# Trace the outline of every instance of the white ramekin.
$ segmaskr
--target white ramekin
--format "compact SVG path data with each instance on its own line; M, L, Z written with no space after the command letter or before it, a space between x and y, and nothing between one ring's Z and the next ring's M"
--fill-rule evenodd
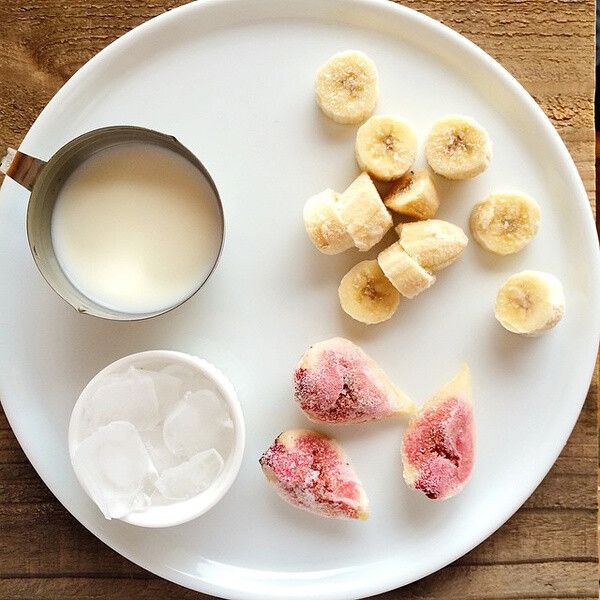
M183 501L175 501L166 505L154 505L142 512L132 512L121 518L122 521L138 526L158 528L182 524L198 517L206 512L220 501L232 485L238 473L244 452L245 440L245 428L242 410L234 387L221 371L206 360L181 352L165 350L152 350L126 356L110 364L99 372L86 386L79 397L72 412L68 434L68 444L71 461L78 445L83 441L85 434L82 427L83 419L83 408L90 392L98 380L108 374L126 371L130 366L150 368L154 365L162 367L173 364L177 364L190 368L211 381L216 387L226 404L230 413L234 430L233 446L222 471L215 482L207 489L198 495ZM74 469L77 477L84 490L91 497L83 482L81 475Z

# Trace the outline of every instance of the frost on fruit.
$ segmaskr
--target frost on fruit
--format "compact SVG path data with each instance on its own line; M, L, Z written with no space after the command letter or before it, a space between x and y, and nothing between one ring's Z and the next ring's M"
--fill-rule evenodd
M404 479L409 486L424 493L429 499L446 499L458 493L470 477L474 460L474 423L471 397L469 369L464 365L458 375L425 404L410 423L403 439L402 452L404 467Z
M373 116L358 129L355 146L355 155L360 168L374 178L380 181L393 181L398 179L408 172L416 159L417 151L417 136L412 126L407 122L394 116Z
M384 201L385 206L399 214L415 218L419 220L432 219L439 207L439 197L431 174L424 168L409 172L396 181L385 196Z
M470 228L474 238L484 249L499 255L506 255L518 252L530 243L537 233L541 214L539 204L530 196L521 192L500 192L491 194L484 200L474 206L469 221Z
M406 298L413 298L430 287L435 283L436 277L424 268L411 256L405 251L400 242L396 242L379 253L377 260L382 271L394 287Z
M294 375L294 398L311 421L332 424L341 424L354 423L380 419L393 415L409 414L414 410L410 400L390 382L387 376L377 364L358 346L344 338L332 338L309 347L302 357Z
M338 295L341 307L349 316L358 321L369 325L383 322L391 318L397 309L400 301L400 294L387 278L376 260L366 260L357 264L343 277L338 290Z
M449 222L437 219L430 219L422 221L405 223L398 225L397 229L400 239L400 244L409 255L413 258L425 269L432 271L437 271L445 268L457 260L467 245L468 239L463 230L459 227Z
M352 50L348 50L334 55L317 71L315 86L316 102L326 116L341 124L358 124L370 116L374 109L378 98L378 74L374 62L361 52Z
M557 325L564 315L566 306L564 292L561 281L552 274L539 271L526 270L511 276L499 290L496 299L494 309L496 318L508 331L527 336L537 336Z
M361 483L343 450L335 441L314 431L303 429L295 429L281 433L264 453L259 461L264 474L282 498L294 506L322 516L365 520L369 517L369 502Z
M425 151L426 159L433 171L449 179L458 180L468 179L476 176L486 170L492 160L492 145L488 135L484 128L471 117L460 115L448 115L435 122L426 138Z
M340 221L352 239L355 247L362 252L369 250L380 241L393 225L393 221L380 196L378 191L369 175L363 172L352 182L344 192L337 197L335 208Z
M305 228L313 245L324 254L337 254L354 246L353 240L337 213L335 205L338 201L338 194L331 189L327 189L308 199L303 210L303 217Z

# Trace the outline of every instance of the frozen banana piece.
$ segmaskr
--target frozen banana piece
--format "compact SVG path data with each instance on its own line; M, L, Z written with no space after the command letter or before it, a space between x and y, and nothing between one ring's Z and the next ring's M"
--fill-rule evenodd
M521 192L501 192L492 194L473 208L469 224L474 239L485 249L496 254L505 255L516 253L525 247L537 234L541 212L539 206L533 198Z
M335 206L338 201L338 194L329 188L313 196L306 202L303 212L304 224L310 239L316 248L324 254L332 255L340 253L354 246L353 240L339 217Z
M439 198L431 174L425 169L410 171L396 181L384 198L384 204L394 212L421 220L433 218L439 207Z
M396 242L378 254L377 261L383 273L395 288L406 298L412 298L431 286L435 281L436 277L426 270L414 259L405 251L399 242Z
M358 166L379 181L390 181L398 179L410 170L416 158L417 148L417 138L414 130L407 122L394 116L374 116L361 126L357 133L355 150Z
M368 174L362 173L337 199L336 208L339 219L352 239L355 247L360 251L367 251L380 241L393 225L392 219L381 199L380 195Z
M545 272L526 270L510 277L498 292L495 303L495 317L509 331L526 336L537 336L557 325L564 315L566 306L563 288L560 280L553 275Z
M376 324L389 319L395 312L399 304L400 298L399 292L390 282L379 267L377 260L368 260L357 263L343 278L337 291L342 309L350 316L360 322L367 324Z
M449 179L459 180L473 178L486 170L492 160L492 146L488 135L484 128L470 117L458 115L451 115L438 120L432 127L427 138L425 148L426 159L433 171Z
M352 49L334 55L320 68L317 74L315 86L317 103L325 115L336 122L343 124L357 124L362 122L372 114L378 99L378 74L374 62L363 53Z
M400 239L399 242L403 249L425 269L431 271L438 271L448 266L458 259L468 242L468 238L460 227L446 221L435 219L399 224L396 229Z

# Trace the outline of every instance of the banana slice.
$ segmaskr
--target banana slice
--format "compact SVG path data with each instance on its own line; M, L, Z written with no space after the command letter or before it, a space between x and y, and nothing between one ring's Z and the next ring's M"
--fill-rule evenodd
M412 298L431 286L435 281L436 277L428 272L402 248L400 242L396 242L378 254L377 261L382 271L396 289L406 298Z
M392 181L400 178L409 170L415 161L417 150L417 137L412 127L406 122L393 116L373 116L358 129L355 149L357 161L361 169L380 181Z
M326 116L341 124L358 124L368 118L372 113L377 102L378 94L378 74L374 63L363 52L350 50L333 55L317 72L315 88L317 103Z
M351 237L354 245L360 251L367 251L380 241L393 225L392 219L381 199L379 193L368 174L362 173L337 199L336 208L339 219Z
M303 212L304 224L309 237L316 248L325 254L331 255L340 253L354 246L353 241L339 217L335 206L338 201L338 194L331 189L327 189L312 197L306 202Z
M439 209L439 198L432 177L426 169L420 169L407 173L394 183L384 199L384 204L390 209L401 215L406 215L420 220L431 219Z
M449 179L468 179L476 176L484 171L488 167L492 157L492 146L487 132L472 118L459 115L451 115L438 120L432 127L427 138L425 148L426 159L433 170L437 173Z
M540 216L540 208L533 198L521 192L504 192L492 194L473 208L470 219L470 228L474 238L483 248L491 252L502 255L516 253L526 246L533 238L537 234Z
M460 255L468 243L468 238L460 227L446 221L434 219L406 223L397 225L396 230L400 238L399 242L403 249L425 269L431 271L438 271L452 264Z
M565 311L565 299L562 284L554 275L543 272L527 270L511 276L498 292L495 303L495 315L498 321L509 331L526 336L536 336L553 327L562 319Z
M376 324L389 319L394 313L399 305L400 295L384 274L378 264L377 260L367 260L359 263L355 266L343 277L338 290L339 299L343 310L350 316L356 320L366 324Z

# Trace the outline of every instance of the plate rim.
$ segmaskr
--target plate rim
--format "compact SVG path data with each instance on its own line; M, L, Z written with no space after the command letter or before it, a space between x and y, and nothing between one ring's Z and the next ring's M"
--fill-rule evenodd
M593 226L587 193L569 151L545 113L519 82L499 63L473 42L442 23L416 10L389 0L322 0L323 4L352 6L387 12L414 21L469 53L516 95L530 114L552 139L554 148L559 154L570 175L569 188L578 190L578 200L574 202L585 226L585 243L597 251L598 243ZM475 547L491 535L515 513L539 485L554 464L571 434L583 406L595 366L600 328L600 311L590 331L596 331L596 341L591 338L584 354L588 377L577 385L580 402L573 401L573 418L562 439L557 441L557 453L547 467L538 471L540 476L527 494L504 510L498 522L494 522L473 541L461 544L451 557L434 567L421 570L411 581L395 581L393 576L382 577L379 581L363 583L353 581L351 587L353 599L388 591L417 580L443 568ZM279 5L299 6L289 0L198 0L161 14L128 31L95 55L72 76L46 105L27 133L21 145L26 149L30 138L38 123L59 104L63 96L70 94L87 76L93 76L96 66L100 67L123 47L134 45L139 37L185 17L186 12L202 11L207 7L248 6L257 5L263 7ZM28 459L40 477L65 508L98 539L129 560L161 577L188 588L220 597L253 599L262 597L259 592L240 593L240 590L215 584L164 565L147 556L143 562L133 553L112 541L109 532L100 530L91 523L86 523L77 509L69 508L54 484L49 484L26 448L21 445L21 428L18 417L2 402L7 419ZM595 299L600 298L600 260L596 252L596 258L589 266L593 281L589 284ZM315 591L320 598L349 600L347 586L339 589L328 587L325 594ZM320 14L311 15L305 14L305 18L320 19ZM4 385L0 380L0 397L4 397ZM300 596L292 595L287 597L304 597L306 590L302 591ZM588 218L583 214L586 209L583 198L589 212ZM203 585L192 585L199 582Z

